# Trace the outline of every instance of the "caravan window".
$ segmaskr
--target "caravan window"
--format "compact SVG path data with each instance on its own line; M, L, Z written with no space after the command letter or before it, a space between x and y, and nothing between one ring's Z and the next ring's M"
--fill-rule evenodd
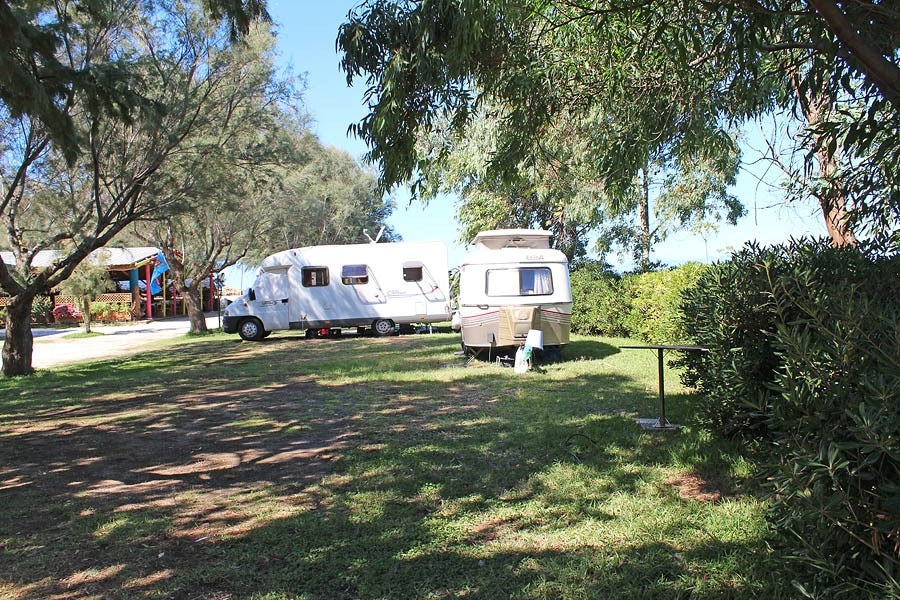
M550 269L546 267L530 267L526 268L500 269L488 269L486 276L486 295L491 296L516 296L549 295L553 293L552 277Z
M420 262L409 262L403 264L403 280L407 282L418 282L423 280L423 264Z
M368 269L366 265L361 265L345 265L342 267L341 278L342 283L346 285L358 285L367 284L369 280Z
M327 267L302 267L301 272L302 285L305 287L314 287L327 286L329 283L329 272Z

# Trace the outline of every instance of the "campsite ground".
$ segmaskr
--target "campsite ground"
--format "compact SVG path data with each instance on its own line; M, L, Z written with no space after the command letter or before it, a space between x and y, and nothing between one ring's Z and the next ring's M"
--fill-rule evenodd
M692 425L692 397L671 378L671 419L690 425L677 433L646 434L632 419L655 409L656 368L654 354L618 351L627 340L577 337L567 349L567 360L521 375L492 363L470 362L456 355L458 336L447 334L314 340L282 331L258 344L223 335L176 339L178 329L142 324L132 332L69 340L48 336L34 345L60 356L71 342L112 343L120 338L149 340L141 353L40 370L35 376L0 381L0 598L256 598L272 600L327 598L598 598L767 597L777 589L764 564L768 546L763 504L737 485L750 471L740 446L714 441Z

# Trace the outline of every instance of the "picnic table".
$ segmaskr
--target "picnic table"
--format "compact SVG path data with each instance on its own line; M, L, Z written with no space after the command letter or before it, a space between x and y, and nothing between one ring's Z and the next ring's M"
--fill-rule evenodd
M624 349L648 349L657 351L658 361L658 390L660 410L658 418L636 418L635 420L643 429L653 431L662 431L678 429L681 425L671 423L666 419L665 408L664 367L663 355L665 351L698 351L705 352L709 350L700 345L654 344L646 345L630 345L620 346Z

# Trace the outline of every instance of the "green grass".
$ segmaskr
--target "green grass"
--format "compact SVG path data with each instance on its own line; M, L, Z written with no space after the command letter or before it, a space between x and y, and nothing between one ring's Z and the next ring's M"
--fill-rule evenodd
M445 334L376 339L309 340L278 333L260 344L221 335L179 340L139 356L43 371L32 377L0 381L0 544L0 596L35 598L56 595L117 598L220 597L249 598L756 598L784 594L769 574L765 507L743 487L754 468L740 448L714 439L692 425L695 400L670 371L666 379L669 419L687 425L679 432L645 433L632 418L657 414L655 353L617 348L629 340L575 337L564 360L518 376L510 369L457 357L458 336ZM726 492L719 498L681 497L674 480L699 482Z

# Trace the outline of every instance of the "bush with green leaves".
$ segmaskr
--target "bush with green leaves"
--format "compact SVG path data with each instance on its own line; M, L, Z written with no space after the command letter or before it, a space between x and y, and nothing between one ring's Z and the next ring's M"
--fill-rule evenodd
M900 298L900 257L872 256L855 248L832 248L827 240L794 242L770 248L749 246L706 272L685 302L688 331L711 352L686 358L686 379L704 391L706 419L722 433L752 434L766 466L760 476L770 492L771 519L796 559L792 572L796 587L812 597L876 595L890 597L900 594Z
M625 320L625 326L630 335L649 343L685 343L691 341L684 327L681 306L684 292L696 283L705 269L704 265L697 263L688 263L677 268L634 275L628 278L626 287L630 305L630 309Z
M571 285L573 300L571 327L574 333L588 335L627 336L624 321L628 311L629 304L620 276L610 271L601 263L590 261L580 262L571 275Z
M34 299L31 310L31 319L33 323L45 324L49 322L51 312L53 308L53 302L49 297L43 296L39 296Z
M118 302L108 302L98 301L90 303L90 310L92 318L100 320L109 320L114 313L128 313L131 309L130 304Z

